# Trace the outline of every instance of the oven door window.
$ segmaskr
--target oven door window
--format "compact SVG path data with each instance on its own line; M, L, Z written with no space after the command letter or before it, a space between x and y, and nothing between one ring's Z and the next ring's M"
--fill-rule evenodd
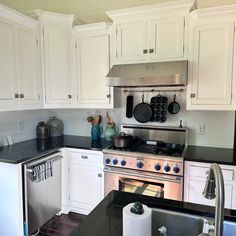
M160 184L146 181L129 179L130 178L120 178L119 181L119 190L121 191L135 193L150 196L162 198L164 198L164 184Z

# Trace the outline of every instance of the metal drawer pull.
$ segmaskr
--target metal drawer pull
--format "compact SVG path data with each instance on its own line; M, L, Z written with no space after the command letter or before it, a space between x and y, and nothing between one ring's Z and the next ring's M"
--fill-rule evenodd
M102 177L102 174L100 173L99 172L98 177Z
M20 94L20 98L24 98L24 94Z
M17 92L15 95L15 98L19 98L19 94Z
M72 97L72 95L68 95L68 99L71 99Z
M88 156L86 155L82 155L81 158L84 159L88 159Z

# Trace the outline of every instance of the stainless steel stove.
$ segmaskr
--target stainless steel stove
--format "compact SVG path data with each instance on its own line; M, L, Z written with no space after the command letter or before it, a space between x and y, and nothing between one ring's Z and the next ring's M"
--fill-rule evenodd
M121 131L134 136L136 140L133 145L124 149L118 149L112 146L103 150L104 155L105 189L105 193L109 193L112 189L134 192L142 194L167 198L177 200L182 200L183 192L183 158L187 143L187 129L184 128L170 127L144 126L134 125L123 125Z

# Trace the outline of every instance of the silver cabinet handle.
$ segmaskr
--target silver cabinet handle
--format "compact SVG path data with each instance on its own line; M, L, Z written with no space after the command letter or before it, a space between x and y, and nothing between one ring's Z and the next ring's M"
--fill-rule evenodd
M71 99L72 97L72 95L68 95L68 99Z
M147 48L146 50L145 48L143 51L143 54L147 54L148 52Z
M24 98L24 94L22 92L20 95L20 98Z
M193 93L191 93L190 96L190 98L195 98L197 96Z
M86 155L82 155L81 158L84 159L88 159L88 156Z
M98 177L100 177L101 179L102 175L101 172L100 174L99 172Z
M19 98L19 94L17 93L15 93L15 98Z
M154 53L154 49L149 49L149 53L152 54L150 53Z

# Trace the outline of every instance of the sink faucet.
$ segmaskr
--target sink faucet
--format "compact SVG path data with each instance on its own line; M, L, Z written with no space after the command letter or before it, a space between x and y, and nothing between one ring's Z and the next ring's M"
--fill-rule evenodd
M208 170L208 175L203 193L203 196L208 199L214 199L216 196L215 207L215 223L214 236L223 236L223 231L224 211L224 204L225 198L224 187L224 183L222 171L219 165L215 163L213 163L210 167L209 172Z

